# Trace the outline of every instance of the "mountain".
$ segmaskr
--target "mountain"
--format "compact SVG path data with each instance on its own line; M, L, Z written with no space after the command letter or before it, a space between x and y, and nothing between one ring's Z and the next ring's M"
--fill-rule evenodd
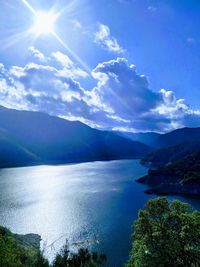
M148 193L165 194L169 195L170 194L178 194L195 195L200 196L200 149L198 152L192 153L180 160L175 161L171 164L165 165L155 170L150 169L147 175L139 179L138 178L138 182L148 184L151 188L145 191Z
M3 166L11 167L14 165L15 166L22 165L24 166L29 164L38 160L38 157L19 143L14 140L10 135L10 134L1 129L0 130L0 167Z
M56 117L50 116L46 114L38 112L20 111L6 108L1 106L0 111L0 167L21 166L46 163L53 164L72 162L115 159L132 158L140 158L149 152L150 148L146 145L140 142L130 140L126 138L119 136L112 132L96 130L78 121L69 121Z
M197 142L191 142L181 143L177 145L161 148L152 152L151 152L144 157L141 161L142 164L148 165L152 167L159 167L168 164L170 164L178 160L182 159L186 156L190 154L195 152L200 151L200 141L195 141Z
M4 227L0 226L0 262L0 266L3 267L32 267L39 267L44 266L49 267L47 260L45 260L42 255L41 257L40 246L41 238L39 235L30 233L32 234L21 235L12 233L10 230Z
M146 155L141 161L142 163L147 164L154 168L149 170L147 175L137 180L138 181L149 185L150 189L146 190L147 193L166 194L185 194L200 195L200 128L182 128L160 136L154 142L154 147L160 148Z
M160 135L160 136L153 141L152 145L155 147L160 148L172 146L182 143L198 141L200 142L200 127L196 128L190 128L186 127L184 128L178 129L168 133Z
M133 141L138 141L150 146L153 146L155 141L161 136L161 134L154 132L141 132L137 133L127 132L123 132L118 131L114 132L116 133L120 136L125 137Z

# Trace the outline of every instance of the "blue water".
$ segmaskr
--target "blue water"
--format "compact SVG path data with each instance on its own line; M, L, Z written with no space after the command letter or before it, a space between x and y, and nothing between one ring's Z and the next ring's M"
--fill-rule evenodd
M18 233L25 234L30 232L40 234L43 240L42 245L46 254L51 260L68 238L70 247L75 250L80 246L86 246L92 249L103 252L107 254L109 266L114 267L122 266L126 262L131 246L131 226L137 215L138 210L144 207L145 202L150 198L155 197L144 194L145 186L135 182L135 179L147 173L146 167L140 165L138 160L119 160L121 161L97 162L56 166L41 166L21 168L4 169L0 171L0 224L9 227L13 232ZM186 199L178 197L192 204L195 208L199 209L200 205L200 201L193 199Z

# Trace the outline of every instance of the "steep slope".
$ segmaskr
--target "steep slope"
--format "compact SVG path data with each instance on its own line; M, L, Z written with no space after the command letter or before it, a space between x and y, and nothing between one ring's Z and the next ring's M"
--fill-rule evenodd
M150 153L145 156L141 161L141 163L146 165L146 164L153 167L157 167L175 162L176 161L182 159L186 156L192 153L196 152L200 150L200 141L198 142L193 142L181 143L177 145L161 148Z
M150 153L144 157L140 162L149 164L153 168L157 167L157 169L150 169L148 173L145 177L138 179L138 181L150 185L151 188L145 191L149 193L164 194L185 194L200 195L200 128L182 128L163 135L159 137L156 141L156 145L161 148Z
M190 154L183 158L172 163L158 168L154 170L150 169L147 175L139 179L138 178L138 182L148 184L151 188L146 191L147 193L166 194L181 194L200 195L200 149L196 152Z
M199 141L200 143L200 127L196 128L189 128L185 127L185 128L175 130L169 133L164 134L159 136L158 138L154 140L153 145L154 147L158 147L160 148L164 147L173 146L181 143Z
M29 156L31 155L31 158L24 159L25 161L33 163L37 162L48 163L59 163L74 162L94 160L101 160L127 158L140 158L150 151L149 147L139 142L134 142L110 132L93 129L83 123L76 121L74 122L51 116L37 112L19 111L0 107L0 128L8 135L7 139L12 140L16 146L22 148L23 152L27 151ZM11 157L13 154L13 149L7 149ZM4 138L0 138L0 141L5 142L5 135ZM32 161L32 156L34 155L34 161ZM4 163L4 158L0 160ZM21 156L17 155L19 159Z
M34 154L19 143L15 141L13 137L2 129L0 129L0 168L3 167L21 166L25 166L30 164L35 163L40 161L39 157Z

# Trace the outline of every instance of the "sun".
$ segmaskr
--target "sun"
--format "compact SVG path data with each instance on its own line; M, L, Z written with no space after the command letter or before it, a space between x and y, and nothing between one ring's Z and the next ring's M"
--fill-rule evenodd
M37 36L43 35L50 34L55 32L55 26L57 18L57 16L56 14L51 12L47 13L40 11L36 13L33 25L31 29L31 32Z

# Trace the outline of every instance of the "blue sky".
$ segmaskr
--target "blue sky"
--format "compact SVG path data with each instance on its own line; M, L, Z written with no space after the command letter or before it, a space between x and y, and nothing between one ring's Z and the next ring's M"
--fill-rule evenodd
M9 0L0 2L1 19L0 24L0 104L11 108L41 111L68 119L79 120L97 128L104 129L135 131L155 131L164 132L186 126L200 126L200 92L199 88L200 80L199 72L200 68L200 2L192 0L78 0L42 0ZM57 15L54 27L50 33L40 32L40 27L33 31L39 12L50 13Z

